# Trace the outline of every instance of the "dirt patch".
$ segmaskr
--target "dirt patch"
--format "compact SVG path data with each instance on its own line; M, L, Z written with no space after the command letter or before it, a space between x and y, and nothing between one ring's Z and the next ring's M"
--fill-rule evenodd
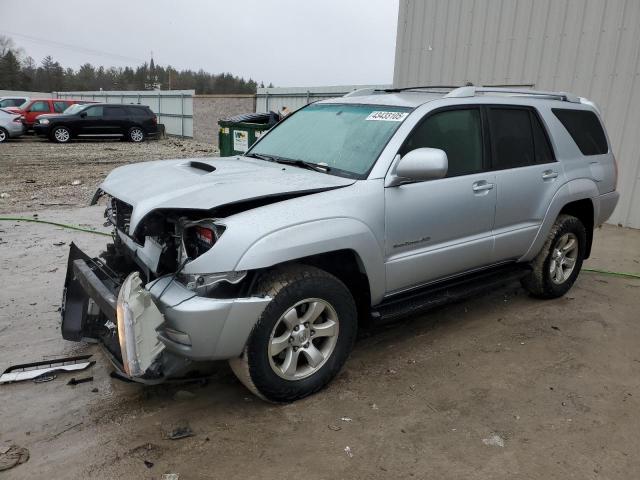
M112 169L125 164L153 160L218 156L218 150L213 145L186 139L172 138L148 141L141 144L117 141L75 141L69 144L57 144L30 136L0 144L0 213L15 212L53 208L67 208L87 205L99 184Z

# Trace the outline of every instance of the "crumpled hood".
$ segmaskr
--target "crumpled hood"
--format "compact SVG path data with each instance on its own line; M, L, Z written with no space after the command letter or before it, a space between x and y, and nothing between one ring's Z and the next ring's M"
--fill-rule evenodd
M108 194L132 205L133 211L130 222L130 232L134 231L140 221L150 212L157 209L190 209L207 210L217 207L242 201L283 194L300 193L308 193L352 185L356 180L303 169L298 167L274 163L246 157L229 157L227 158L201 158L145 162L123 166L115 169L106 178L99 188Z

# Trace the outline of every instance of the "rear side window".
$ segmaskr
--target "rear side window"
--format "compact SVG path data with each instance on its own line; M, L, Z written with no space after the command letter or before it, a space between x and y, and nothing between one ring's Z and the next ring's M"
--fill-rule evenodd
M497 108L491 107L488 113L493 146L492 167L497 170L524 167L529 165L550 163L554 161L553 153L542 125L536 114L529 109L519 108Z
M483 151L482 128L480 109L475 108L471 109L458 109L439 112L429 116L412 132L403 146L400 153L403 155L414 149L427 147L441 149L447 154L448 162L447 177L451 177L481 172L483 168Z
M126 116L126 112L124 108L122 107L105 107L104 110L104 116L107 118L114 118L116 117L121 118Z
M150 111L146 108L142 107L129 107L129 110L133 116L150 116L152 115Z
M606 154L608 150L607 140L603 129L597 116L592 111L584 110L558 109L551 109L569 133L584 156L585 155L595 155Z

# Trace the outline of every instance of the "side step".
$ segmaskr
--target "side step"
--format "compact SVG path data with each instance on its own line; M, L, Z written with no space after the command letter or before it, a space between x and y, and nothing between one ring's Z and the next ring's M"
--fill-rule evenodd
M410 315L422 312L427 310L490 290L520 279L530 271L530 266L526 264L514 264L482 270L475 273L440 282L392 296L378 305L372 308L371 316L374 323L389 323Z

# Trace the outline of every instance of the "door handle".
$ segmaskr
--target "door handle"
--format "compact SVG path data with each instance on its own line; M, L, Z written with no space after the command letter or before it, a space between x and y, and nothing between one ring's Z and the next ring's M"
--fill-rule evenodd
M545 180L553 179L558 177L558 172L551 170L545 170L542 175L542 179Z
M474 192L475 193L479 193L481 192L490 190L494 188L494 184L493 183L489 183L483 180L473 183L472 188Z

